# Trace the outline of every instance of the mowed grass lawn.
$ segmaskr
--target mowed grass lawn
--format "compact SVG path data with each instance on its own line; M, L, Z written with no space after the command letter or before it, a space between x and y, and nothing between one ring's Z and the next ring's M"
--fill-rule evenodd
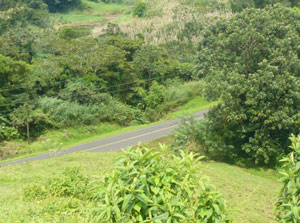
M96 23L101 22L107 20L104 16L108 15L123 14L126 10L130 9L128 5L120 4L107 4L100 1L101 2L94 2L86 0L83 0L83 6L84 6L82 10L77 9L64 13L52 13L51 16L55 23L57 24L59 23L76 24L80 25L85 24Z
M38 161L30 163L0 168L0 222L6 223L27 222L50 222L51 216L56 213L55 207L60 205L63 200L55 198L51 198L46 201L28 201L24 200L24 187L33 183L46 184L48 180L62 173L63 170L68 167L79 167L82 173L92 178L98 178L112 171L114 162L121 152L103 153L89 153L81 152L58 158L42 161ZM278 177L273 170L262 170L246 169L222 163L214 162L202 162L202 172L200 173L210 177L211 183L215 185L217 190L225 197L231 218L236 223L270 223L275 222L274 217L274 212L276 197L279 192L281 185L278 181ZM74 215L65 217L61 222L83 222L74 211ZM46 216L48 220L43 220L45 216L42 219L35 215L40 209L47 210ZM156 140L152 145L156 145L158 141L167 142L171 142L173 138L169 137L161 140ZM89 204L84 204L84 208L89 209Z

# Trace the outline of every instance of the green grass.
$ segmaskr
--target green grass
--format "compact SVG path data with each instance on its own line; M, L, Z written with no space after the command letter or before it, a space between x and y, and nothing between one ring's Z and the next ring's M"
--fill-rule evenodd
M202 173L210 177L211 181L216 187L217 190L223 195L227 202L227 204L230 214L230 216L234 223L275 223L274 214L276 199L282 185L279 181L280 176L279 173L272 169L256 168L243 168L236 166L218 162L208 161L203 163ZM160 139L157 139L145 144L145 146L158 149L159 143L170 144L174 143L174 139L171 135Z
M44 201L25 201L23 198L23 188L32 183L46 184L48 180L59 174L67 167L80 167L82 173L92 178L98 178L112 171L114 161L120 154L120 152L104 153L88 153L82 152L68 155L43 161L38 161L21 165L17 165L0 168L0 222L6 223L13 222L20 222L21 219L29 216L30 222L34 222L33 216L30 217L32 210L36 211L42 209L48 210L50 216L55 214L53 208L53 204L59 206L62 201L53 197ZM211 179L211 183L215 185L217 190L225 197L229 211L230 216L234 223L270 223L274 222L274 215L275 199L282 185L278 182L276 173L272 170L254 169L247 169L216 162L202 162L203 165L201 174L208 175ZM173 138L168 137L149 143L153 146L157 146L157 142L171 143ZM85 222L77 219L75 212L72 218L72 222ZM66 216L67 222L70 222L70 216ZM86 203L86 207L92 204ZM35 218L36 223L39 219Z
M168 117L172 119L175 118L181 117L183 116L192 114L197 112L208 108L208 107L216 105L218 102L219 101L213 102L208 102L203 99L203 97L199 96L191 100L187 103L183 105L178 107L176 112L173 112L168 115Z
M84 6L84 10L76 10L70 11L66 13L52 13L51 15L53 19L56 24L59 23L76 24L81 25L83 24L98 23L106 20L105 15L108 15L121 14L127 10L128 10L129 6L122 4L106 4L102 2L98 2L98 3L90 1L84 0L83 2Z
M202 97L196 97L183 106L178 107L176 112L172 112L159 121L154 123L125 127L120 126L116 124L108 123L102 123L98 125L94 126L81 126L64 129L56 130L51 130L47 132L43 135L37 140L29 145L22 141L18 142L12 142L7 145L7 151L12 151L17 154L11 154L10 156L11 158L0 161L2 163L19 159L39 154L46 152L54 151L85 143L112 136L128 132L147 127L160 123L167 121L165 120L175 119L183 116L184 115L189 115L201 110L206 109L214 105L217 102L208 102L202 99Z
M130 14L124 14L124 15L117 17L117 18L110 21L111 23L115 23L124 22L129 20L133 18L134 17Z
M274 212L276 200L275 199L279 193L281 185L273 175L277 175L273 171L253 170L245 169L222 163L210 162L205 164L204 174L205 174L211 177L213 183L224 196L228 202L228 207L235 222L240 223L268 223L275 222L274 218L275 216Z

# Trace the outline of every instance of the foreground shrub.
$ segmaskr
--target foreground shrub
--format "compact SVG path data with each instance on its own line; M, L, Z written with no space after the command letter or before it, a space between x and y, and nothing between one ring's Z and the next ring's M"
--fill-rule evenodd
M289 147L293 150L286 158L282 159L283 164L282 169L282 173L284 177L282 179L284 185L281 191L278 203L277 202L278 219L283 223L300 223L300 136L297 137L293 136L290 138L293 144Z
M118 160L115 165L115 169L110 175L106 176L100 181L95 183L95 200L101 204L95 209L93 214L97 222L192 222L205 222L209 223L222 222L229 222L225 213L226 208L222 199L218 194L213 191L213 187L208 184L205 177L199 175L199 161L202 157L197 158L194 154L181 151L179 156L172 155L166 146L161 146L161 151L157 153L154 149L140 148L136 150L132 148L124 151L124 153Z

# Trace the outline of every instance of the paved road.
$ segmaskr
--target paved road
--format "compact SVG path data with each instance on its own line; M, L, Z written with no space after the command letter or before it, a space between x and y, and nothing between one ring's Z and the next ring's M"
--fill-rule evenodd
M149 127L142 129L115 136L76 146L70 148L55 152L51 152L38 155L18 160L0 164L0 167L9 165L25 163L26 162L49 159L49 158L54 157L62 156L67 154L81 151L94 153L97 152L108 152L117 151L127 147L136 145L140 142L144 143L152 140L166 136L179 125L180 119L174 119L176 120L169 121ZM209 110L204 110L194 114L195 117L201 117Z

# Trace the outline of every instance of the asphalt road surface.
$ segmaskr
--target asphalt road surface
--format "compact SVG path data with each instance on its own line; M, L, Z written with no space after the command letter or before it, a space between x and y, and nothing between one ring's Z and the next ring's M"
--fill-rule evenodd
M34 161L48 159L53 157L57 157L76 152L89 152L93 153L98 152L109 152L118 151L125 148L156 139L169 135L173 130L177 128L179 123L181 119L174 119L176 120L169 121L159 124L148 127L119 135L114 136L107 138L102 139L92 142L72 147L58 151L51 152L45 153L38 155L9 162L0 164L0 167L9 165L18 164ZM204 110L193 114L197 118L202 117L209 110Z

